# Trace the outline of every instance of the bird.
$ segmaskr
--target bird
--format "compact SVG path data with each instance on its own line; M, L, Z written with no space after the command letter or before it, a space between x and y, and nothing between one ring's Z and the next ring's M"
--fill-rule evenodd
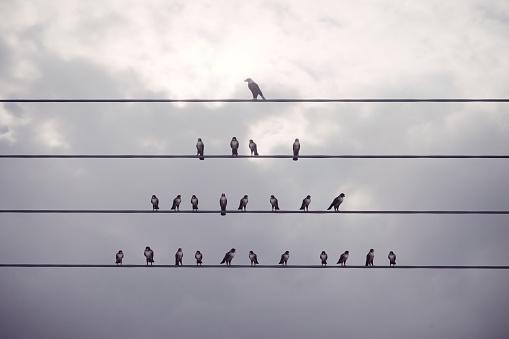
M203 257L200 251L196 251L195 257L196 261L196 265L198 266L199 264L201 267L202 263L202 259Z
M230 145L232 149L232 156L238 156L238 151L239 143L236 138L237 137L233 137L230 143Z
M227 201L227 199L224 193L221 196L220 200L220 204L221 210L222 211L226 211ZM225 216L227 214L223 212L221 214L221 216Z
M296 138L293 144L293 152L294 156L293 160L296 161L298 160L297 156L299 155L300 147L300 143L298 138Z
M197 151L197 155L201 156L200 157L200 160L204 160L203 153L204 155L204 144L201 139L202 138L198 138L197 144L196 145Z
M308 211L308 208L311 201L311 196L309 195L307 195L307 197L303 199L302 204L300 210L303 210Z
M233 248L228 252L226 253L223 259L220 264L226 263L227 266L230 266L231 264L231 262L235 254L235 248Z
M392 266L396 265L396 255L392 252L394 251L390 251L389 255L388 256L388 257L390 261L390 266Z
M327 262L328 256L325 251L322 251L320 255L321 262L322 266L327 265Z
M153 250L149 249L151 248L147 246L144 252L146 258L147 267L149 262L151 266L154 261L154 254Z
M179 207L181 202L181 195L177 195L176 198L173 199L173 203L171 209L171 210L175 210L179 211Z
M182 263L183 253L182 248L179 248L175 255L175 264L176 266L181 265L182 265Z
M251 139L249 141L249 147L251 151L251 155L257 156L259 155L257 151L257 146L255 142Z
M191 199L191 202L193 211L197 211L198 209L198 199L194 194Z
M327 210L330 210L333 206L335 211L338 211L339 207L342 203L344 199L345 195L346 194L342 193L340 195L333 199L333 201Z
M248 82L248 87L251 91L253 96L253 100L257 100L258 95L260 95L263 100L266 100L261 91L259 87L251 78L247 78L244 82Z
M277 210L279 210L278 203L278 199L273 195L271 195L270 200L270 202L272 206L272 211Z
M370 249L370 250L366 257L366 262L365 266L373 266L374 254L374 249Z
M337 263L338 264L340 264L342 266L346 266L346 262L349 256L349 251L346 251L342 254L341 254L339 259Z
M244 196L240 201L239 207L238 210L246 211L246 207L248 202L248 195L244 195Z
M117 254L116 255L116 262L117 266L118 264L122 265L122 260L124 256L123 252L121 251L123 250L119 250Z
M156 196L157 195L152 195L151 202L153 206L153 211L156 210L160 209L159 208L158 206L159 200Z
M257 255L252 251L249 251L249 258L251 262L251 266L256 266L258 263L257 259Z
M289 258L289 251L285 251L281 256L281 258L279 264L282 264L283 266L287 266L287 262Z

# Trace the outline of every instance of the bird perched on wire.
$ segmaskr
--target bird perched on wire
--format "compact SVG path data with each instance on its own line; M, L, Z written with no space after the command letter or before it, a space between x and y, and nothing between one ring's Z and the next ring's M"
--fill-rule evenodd
M392 252L394 251L390 251L389 256L388 254L388 258L390 261L390 266L392 266L396 265L396 255Z
M299 155L300 147L300 143L298 138L296 138L293 144L293 152L294 156L293 160L296 161L298 160L297 156Z
M342 254L341 254L339 259L337 263L338 264L340 264L342 266L346 266L346 262L349 256L349 251L346 251Z
M226 263L227 266L230 266L231 264L231 262L235 254L235 248L233 248L228 252L226 253L223 259L220 264Z
M199 264L201 267L202 263L202 259L203 257L200 251L196 251L195 257L196 261L196 265L198 266Z
M117 266L118 264L122 265L122 262L124 255L122 251L123 250L119 250L117 254L116 255L116 262Z
M148 266L149 262L151 266L154 261L154 254L153 250L149 249L151 248L147 246L144 252L144 256L146 257L146 262Z
M153 206L153 211L157 210L159 209L158 205L159 203L159 199L155 196L157 195L152 195L151 202Z
M202 138L198 138L197 145L196 143L197 152L197 156L198 154L200 156L200 160L204 160L204 156L203 158L204 152L204 144L201 139Z
M179 207L181 202L181 195L177 195L176 198L173 199L173 203L171 209L172 210L174 210L179 211Z
M198 209L198 199L194 194L191 199L192 209L193 211L197 211Z
M225 211L226 211L227 201L227 199L224 193L221 196L220 201L220 205L221 211ZM225 216L227 214L223 212L221 214L221 216Z
M374 256L374 249L370 249L370 250L366 257L366 262L365 266L373 266Z
M241 200L240 198L240 202L238 210L246 211L246 207L248 202L248 195L245 195Z
M270 202L272 206L272 211L277 210L279 210L278 203L278 199L273 195L271 195L270 200Z
M238 151L239 143L236 138L237 137L233 137L230 143L230 145L232 149L232 156L236 156L238 155Z
M325 251L322 251L320 255L321 263L322 266L326 266L327 264L328 255L327 255Z
M303 199L302 204L300 208L300 210L303 210L308 211L308 208L310 204L311 200L311 196L309 195L307 195L307 197Z
M251 153L251 155L257 156L259 155L257 151L257 146L255 142L251 139L249 141L249 146Z
M177 266L182 265L182 263L183 253L182 248L179 248L175 255L175 265Z
M285 251L281 256L281 258L279 264L282 264L283 266L287 266L287 262L289 258L289 251Z
M251 91L253 96L253 100L257 100L258 95L260 95L263 100L266 100L259 87L251 78L247 78L244 82L248 82L248 87Z
M345 195L346 194L342 193L340 195L333 199L333 201L327 210L331 210L332 207L334 207L334 210L337 211L338 211L339 207L342 203L344 199Z
M256 266L258 263L257 259L257 255L252 251L249 251L249 258L251 262L251 266Z

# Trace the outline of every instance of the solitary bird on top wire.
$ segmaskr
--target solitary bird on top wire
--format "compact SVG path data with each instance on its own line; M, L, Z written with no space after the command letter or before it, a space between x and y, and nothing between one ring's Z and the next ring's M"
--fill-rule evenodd
M253 96L253 100L257 100L258 95L260 95L263 100L267 100L266 99L263 95L259 87L251 78L247 78L244 82L248 82L248 87L251 91Z
M300 147L300 143L298 138L296 138L293 144L293 152L294 156L293 160L296 161L298 160L297 156L299 155Z
M332 207L334 207L334 210L337 211L338 211L339 207L342 203L344 199L345 195L346 194L342 193L340 195L335 198L327 210L331 210Z
M203 160L204 160L204 156L203 158L204 152L204 144L201 139L202 138L198 138L197 144L196 145L197 151L197 155L198 155L201 157L198 159Z
M158 207L159 199L155 196L157 195L153 195L151 199L151 202L153 206L153 211L157 210L160 208Z

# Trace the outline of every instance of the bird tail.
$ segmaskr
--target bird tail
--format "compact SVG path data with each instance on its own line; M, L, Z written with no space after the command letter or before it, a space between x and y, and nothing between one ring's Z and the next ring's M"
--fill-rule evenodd
M293 160L296 161L299 159L296 157L294 157Z
M331 204L327 210L331 210L331 209L333 206L333 204Z
M255 156L259 156L258 152L256 150L254 154Z
M203 160L204 160L204 157L201 157L198 159Z
M222 211L221 216L225 216L227 214L223 212Z
M262 93L260 93L260 97L261 96L263 100L267 100L266 99Z

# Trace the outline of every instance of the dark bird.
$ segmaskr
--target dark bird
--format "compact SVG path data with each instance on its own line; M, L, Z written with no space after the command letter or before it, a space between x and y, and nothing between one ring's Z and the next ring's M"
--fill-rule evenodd
M202 263L202 259L203 257L200 251L196 251L195 257L196 261L196 265L198 266L199 264L201 267Z
M257 151L257 146L255 142L251 139L250 139L249 143L249 147L251 151L251 155L257 156L259 155Z
M341 254L339 259L337 263L338 264L340 264L342 266L346 266L346 262L349 256L349 251L346 251L342 254Z
M223 259L220 264L226 263L227 266L230 266L231 264L231 262L235 254L235 248L233 248L228 252L226 253Z
M175 265L178 266L178 265L182 265L183 252L181 248L179 248L175 255Z
M146 260L147 266L150 263L151 266L154 261L154 254L153 250L149 249L151 248L147 246L144 252L145 258L146 256Z
M279 210L278 203L278 199L273 195L271 195L270 200L270 202L272 206L272 211L277 210Z
M204 160L204 156L203 158L204 152L204 144L201 139L202 138L198 138L197 145L196 143L197 152L197 156L198 154L200 156L200 160Z
M279 264L282 264L283 266L287 266L287 262L289 258L289 251L285 251L281 256L281 258Z
M237 137L233 137L230 143L230 145L232 149L232 156L236 156L238 155L238 151L239 143L236 138Z
M153 206L153 211L156 210L160 209L159 208L158 206L159 200L156 196L157 195L153 195L151 199L151 202Z
M334 210L337 211L338 211L339 207L342 203L344 199L345 195L346 194L342 193L340 195L333 199L333 201L327 210L331 210L332 207L334 207Z
M374 256L374 249L370 249L370 250L366 257L366 262L365 266L373 266Z
M396 255L392 252L394 251L390 251L389 256L388 254L388 258L390 261L390 266L392 266L396 265Z
M197 211L198 209L198 199L194 194L191 199L192 209L193 211Z
M181 202L181 195L177 195L177 197L173 199L173 203L171 209L171 210L175 210L179 211L179 207Z
M298 138L296 138L294 143L293 144L293 152L294 156L293 160L296 161L298 160L297 156L299 155L300 147L300 143Z
M300 210L303 210L308 211L308 208L311 201L311 196L309 195L307 195L307 197L303 199L302 204Z
M251 266L254 266L258 264L257 257L257 256L253 251L249 251L249 258L251 262Z
M247 78L244 82L248 82L248 87L251 91L253 96L253 100L257 100L258 95L260 95L263 100L266 100L261 91L259 87L251 78Z
M221 196L220 201L220 205L221 211L226 211L227 201L227 199L224 193ZM221 215L224 216L227 214L223 212Z
M122 265L122 260L124 256L123 252L121 251L123 250L119 250L117 254L116 255L116 262L117 266L118 264Z
M238 210L241 210L246 211L246 207L248 202L248 195L245 195L241 200L240 198L240 202Z
M321 262L322 266L327 265L327 262L328 256L325 251L322 251L320 255Z

